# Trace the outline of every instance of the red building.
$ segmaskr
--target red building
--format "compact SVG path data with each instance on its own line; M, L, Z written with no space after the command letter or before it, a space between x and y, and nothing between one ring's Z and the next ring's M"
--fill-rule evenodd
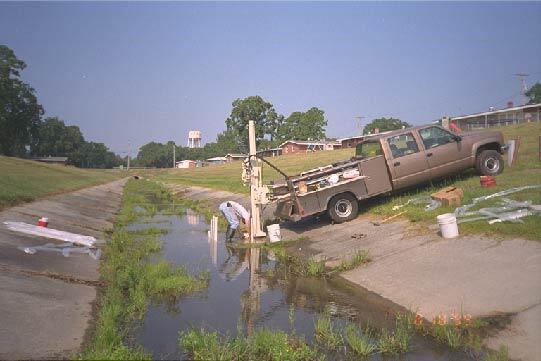
M361 142L365 139L365 136L361 135L357 136L346 138L345 138L337 140L341 142L341 146L343 149L346 148L354 148Z
M341 143L336 141L306 141L288 140L280 145L279 147L282 151L282 155L297 154L304 154L317 151L328 150L333 150L341 148Z

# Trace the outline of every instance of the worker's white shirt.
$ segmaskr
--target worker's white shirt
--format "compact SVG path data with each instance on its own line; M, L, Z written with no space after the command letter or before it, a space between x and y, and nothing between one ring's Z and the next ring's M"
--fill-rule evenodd
M238 215L244 219L246 223L250 222L250 214L243 206L238 203L233 201L229 201L232 207Z

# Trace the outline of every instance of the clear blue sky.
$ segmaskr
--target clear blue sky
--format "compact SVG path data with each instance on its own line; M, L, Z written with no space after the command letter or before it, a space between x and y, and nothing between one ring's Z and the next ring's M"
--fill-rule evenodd
M306 3L5 3L0 3L0 43L10 46L28 65L22 77L36 89L47 116L58 116L68 123L80 126L87 139L106 143L115 152L127 151L129 138L135 148L150 141L173 141L186 145L188 129L201 129L205 141L211 141L223 130L234 99L256 94L273 103L278 112L285 115L315 106L325 110L329 123L326 134L338 137L350 135L356 131L355 116L362 115L367 120L381 116L398 117L414 124L426 123L446 115L457 115L486 110L490 106L502 107L510 99L519 102L519 81L513 74L520 72L529 73L528 84L541 80L541 3Z

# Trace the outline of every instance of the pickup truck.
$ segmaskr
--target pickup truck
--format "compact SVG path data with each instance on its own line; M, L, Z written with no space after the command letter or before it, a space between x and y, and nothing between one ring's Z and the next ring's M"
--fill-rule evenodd
M503 135L499 132L490 131L456 134L436 125L428 125L403 129L366 137L356 148L355 156L349 160L310 170L294 176L289 176L286 182L280 182L269 185L269 200L277 202L275 214L279 218L297 221L304 217L326 211L334 222L340 223L354 219L357 215L359 206L358 202L378 195L410 187L472 168L482 175L496 175L502 172L504 167L502 156L505 150Z

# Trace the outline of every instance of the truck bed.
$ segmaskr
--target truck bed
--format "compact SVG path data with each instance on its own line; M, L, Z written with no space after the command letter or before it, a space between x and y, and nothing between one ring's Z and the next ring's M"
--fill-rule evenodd
M329 201L333 196L343 193L351 193L359 200L368 198L374 195L387 192L393 190L390 182L384 156L378 156L367 158L356 158L324 167L314 169L289 178L294 189L293 196L285 181L268 186L271 192L271 199L278 202L275 214L282 218L298 221L303 217L325 211ZM329 180L334 177L333 182Z

